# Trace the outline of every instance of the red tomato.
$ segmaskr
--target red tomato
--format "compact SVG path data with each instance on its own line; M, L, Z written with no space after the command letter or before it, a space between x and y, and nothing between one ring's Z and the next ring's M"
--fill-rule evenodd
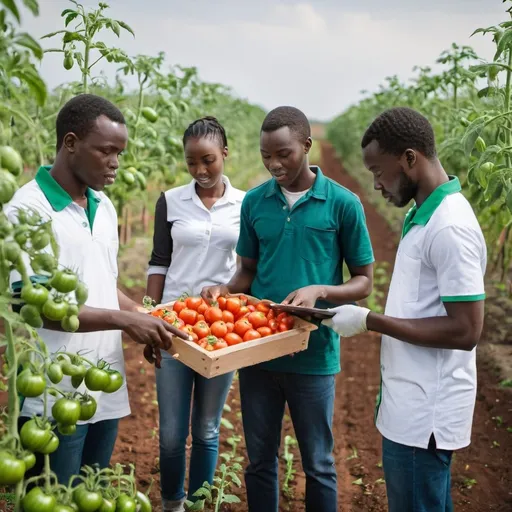
M252 312L256 311L256 306L252 305L248 305L247 308L248 308L250 312Z
M191 338L192 336L192 341L196 343L198 343L199 338L197 334L195 332L191 332L193 333L190 333Z
M242 295L239 296L239 301L240 299L241 306L247 306L249 301L248 297L247 296L242 294Z
M204 313L209 307L204 301L198 306L197 311L199 315L204 315Z
M234 332L240 336L243 337L248 330L252 329L252 325L251 324L248 320L247 318L242 318L235 323L234 328Z
M212 335L217 337L218 338L222 338L228 333L228 329L226 323L223 321L219 321L215 322L211 325L210 330Z
M256 329L266 326L268 323L268 321L264 313L256 311L257 312L250 313L248 317L248 319L252 326Z
M237 334L233 332L226 334L225 339L226 343L230 346L238 344L243 342L243 339Z
M267 315L267 319L270 320L274 319L275 317L275 311L272 309L271 308Z
M198 314L197 319L197 321L205 321L205 318L203 314Z
M219 339L213 346L214 350L218 350L223 348L227 348L228 346L227 342L223 339Z
M226 299L226 309L236 315L240 309L241 305L240 300L235 297L231 297Z
M205 321L199 321L194 325L193 330L195 332L200 339L207 337L210 334L210 330L208 326Z
M179 314L182 310L186 308L186 304L184 300L179 299L174 303L173 308L174 311Z
M226 325L228 329L228 333L232 333L234 329L234 323L232 322L226 322Z
M270 320L268 325L269 327L274 333L277 332L279 323L278 325L278 323L277 320L274 319Z
M262 312L266 315L270 311L270 307L266 303L262 302L259 302L256 306L256 311L258 311Z
M236 314L236 320L240 320L239 319L244 317L245 316L249 316L247 315L251 312L250 311L247 306L242 306Z
M188 297L185 301L187 308L190 309L197 311L199 307L203 302L203 301L201 297Z
M258 339L262 337L260 333L257 331L253 329L250 329L246 331L243 337L243 340L244 342L253 340Z
M165 313L165 310L166 309L163 308L155 310L150 313L152 317L153 316L155 317L162 318L163 317Z
M225 310L226 308L226 298L224 297L218 297L217 302L218 306L221 310Z
M233 313L227 310L224 310L222 313L222 320L227 323L234 323L235 319Z
M179 318L183 320L185 324L189 324L194 325L197 321L197 317L198 315L196 310L185 308L179 314Z
M222 319L222 310L218 307L216 307L212 306L207 309L204 314L206 322L211 325L212 324L217 321L223 320Z
M280 332L284 332L290 330L287 324L283 322L280 322L278 326L278 331Z
M273 334L273 332L271 328L266 326L262 327L259 327L257 330L259 334L263 337L269 336Z

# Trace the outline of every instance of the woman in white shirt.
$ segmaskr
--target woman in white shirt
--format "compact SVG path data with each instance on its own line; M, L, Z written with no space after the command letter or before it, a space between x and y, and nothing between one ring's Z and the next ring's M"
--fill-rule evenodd
M193 178L189 184L171 189L161 194L156 206L153 247L148 273L147 294L160 304L176 300L184 293L198 297L204 286L228 282L236 269L236 248L239 232L241 204L245 193L232 187L224 173L224 161L228 154L228 145L224 128L211 116L196 121L189 126L183 136L184 152L188 170ZM219 429L223 408L233 377L232 373L209 379L204 378L163 351L161 361L157 361L156 378L160 420L160 468L163 512L183 511L186 497L184 486L186 467L186 442L189 432L190 409L192 405L192 450L190 462L188 500L205 481L212 482L218 458Z

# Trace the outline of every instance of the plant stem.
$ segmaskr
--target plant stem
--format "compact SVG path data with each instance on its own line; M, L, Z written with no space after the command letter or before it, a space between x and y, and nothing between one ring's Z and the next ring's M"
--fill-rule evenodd
M506 83L505 90L505 111L509 113L510 107L511 91L512 73L511 69L507 69ZM511 134L509 130L507 130L505 135L506 137L506 146L511 146ZM512 49L508 49L508 67L512 66ZM506 156L507 167L511 168L511 159L510 154L507 153ZM507 121L507 126L511 125Z
M222 504L223 500L223 492L224 488L227 469L227 467L223 469L221 482L218 489L218 493L215 506L215 512L219 512L221 504Z

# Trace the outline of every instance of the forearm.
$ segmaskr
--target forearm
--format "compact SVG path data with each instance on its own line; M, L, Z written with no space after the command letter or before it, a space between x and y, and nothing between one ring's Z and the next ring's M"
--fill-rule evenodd
M146 295L150 297L158 304L160 304L162 300L163 293L166 276L162 274L153 274L148 276L147 283Z
M335 304L343 304L353 302L364 299L370 295L372 290L372 281L366 276L358 275L353 277L344 284L331 286L327 285L320 285L320 290L319 299Z
M240 293L250 293L252 283L256 274L256 270L250 269L241 265L237 270L229 282L226 286L231 294Z
M424 347L457 350L472 350L476 344L478 336L473 332L468 334L468 331L455 319L448 316L414 319L401 319L370 312L367 318L367 326L368 330L375 331L412 344Z
M117 289L119 307L121 311L137 312L143 306L137 303L126 295L121 290Z

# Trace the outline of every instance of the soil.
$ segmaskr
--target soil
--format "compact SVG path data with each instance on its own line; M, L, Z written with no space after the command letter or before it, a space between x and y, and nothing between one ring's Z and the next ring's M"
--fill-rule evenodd
M512 389L500 386L502 379L511 379L512 348L510 334L511 302L493 292L488 302L485 332L478 350L478 368L479 382L471 445L455 454L452 472L453 480L452 493L456 512L512 511L512 431L506 431L512 424ZM357 512L382 512L387 510L384 477L381 467L381 438L373 423L374 404L379 384L379 336L371 333L342 341L342 372L338 375L334 423L335 455L339 481L339 510ZM146 489L154 481L150 494L155 511L160 512L158 460L158 415L153 367L142 358L142 348L126 340L125 353L132 414L121 421L113 462L135 463L139 488ZM345 171L329 145L323 143L321 168L329 176L358 194L363 202L377 262L389 262L391 272L398 240L386 221L367 200L357 182ZM243 466L247 463L240 415L238 383L235 377L227 403L230 409L223 416L233 425L233 431L225 425L221 426L220 453L233 450L227 440L235 434L242 437L236 453L244 457ZM281 511L304 511L305 478L301 470L299 451L293 446L295 475L292 483L293 497L281 495ZM137 259L145 267L148 250L146 241L133 243L120 264L121 273L137 268ZM223 506L225 511L247 511L242 473L242 488L233 490L242 503ZM295 436L289 416L285 415L282 435ZM137 300L142 299L143 289L134 285L127 291ZM283 483L286 463L280 459L280 479Z

